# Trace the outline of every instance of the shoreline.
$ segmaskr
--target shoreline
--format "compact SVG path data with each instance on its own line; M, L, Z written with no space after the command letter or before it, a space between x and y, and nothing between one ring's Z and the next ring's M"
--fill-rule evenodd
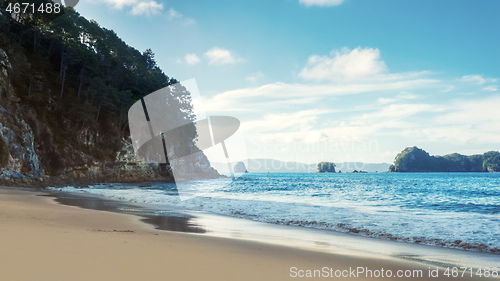
M273 224L224 215L178 209L167 209L163 206L135 203L102 197L98 195L76 193L60 191L49 191L45 196L54 197L56 202L66 205L90 209L133 215L140 217L143 222L153 225L157 230L204 234L205 236L252 241L260 243L298 248L306 250L328 253L341 253L349 255L356 255L394 258L417 261L421 263L446 267L472 267L477 268L487 266L493 267L500 264L500 255L487 252L475 251L390 240L330 230L291 225Z
M5 280L286 280L293 279L290 269L295 266L298 270L315 269L326 267L345 269L352 267L382 268L396 270L418 269L426 272L430 266L409 256L405 258L391 257L375 253L336 249L332 252L314 251L291 245L279 245L241 239L232 239L192 233L183 233L159 230L141 221L140 216L87 209L59 204L52 198L45 196L46 192L8 187L0 187L0 249L0 279ZM461 280L485 280L477 277L465 278ZM412 280L421 280L424 278L404 278ZM362 276L354 279L370 279Z
M471 233L481 230L482 225L474 224L474 220L464 220L442 219L438 221L433 221L432 227L427 227L431 235L418 229L427 226L417 223L411 228L411 219L422 222L419 213L410 217L403 214L403 220L393 211L394 216L376 217L372 220L365 219L363 211L357 216L351 216L345 207L339 207L340 212L335 212L329 217L330 212L328 208L308 210L312 215L304 216L300 212L288 217L283 210L288 210L288 205L271 204L272 200L246 200L240 201L231 199L223 201L216 198L186 200L185 202L177 200L176 196L169 196L169 188L163 185L147 184L148 188L142 189L137 189L137 185L109 184L103 184L90 189L70 187L49 189L53 192L67 192L70 197L74 198L79 197L84 198L92 196L107 200L116 200L117 204L133 204L147 206L142 208L154 209L154 213L169 213L176 211L182 213L181 217L207 217L238 218L248 221L260 222L266 225L280 225L286 228L298 227L296 229L324 230L329 233L345 234L359 238L363 238L398 242L411 245L427 245L434 249L439 248L464 250L473 255L478 252L499 255L498 243L490 242L498 240L497 231L487 231L477 237ZM454 236L437 235L433 231L441 228L453 230L455 225L461 227L460 223L471 226L462 230L462 235L454 235L453 231L447 232ZM378 223L382 223L384 227L372 227ZM410 225L406 230L402 225ZM350 218L343 221L343 217ZM396 228L390 227L392 223ZM212 223L207 223L210 228ZM384 210L379 214L385 214ZM490 221L494 226L494 220ZM161 190L166 190L166 194ZM238 220L233 220L237 224Z

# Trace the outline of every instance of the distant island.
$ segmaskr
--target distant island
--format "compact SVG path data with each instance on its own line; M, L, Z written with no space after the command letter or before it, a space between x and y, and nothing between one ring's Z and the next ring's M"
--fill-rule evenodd
M455 153L442 156L432 156L424 150L415 146L413 147L408 147L396 156L394 164L389 167L389 172L500 172L500 152L496 151L491 151L481 154L468 156Z
M243 160L249 173L314 173L318 172L318 163L312 163L290 162L273 159L263 158L258 158L256 159L247 159ZM335 164L335 168L336 172L351 173L354 171L365 171L369 173L381 172L385 172L389 169L390 163L373 163L351 162L340 162ZM212 167L221 172L226 171L228 168L227 163L211 162ZM237 161L230 164L233 166L237 164Z
M318 164L318 173L333 173L337 172L335 170L336 165L334 163L328 162L322 162Z

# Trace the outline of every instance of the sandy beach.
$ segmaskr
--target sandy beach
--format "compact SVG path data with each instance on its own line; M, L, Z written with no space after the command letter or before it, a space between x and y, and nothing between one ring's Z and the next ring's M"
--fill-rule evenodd
M38 196L44 193L6 187L1 187L0 195L0 280L158 280L281 280L314 279L299 276L315 272L318 279L334 279L336 270L346 273L358 267L374 270L390 270L394 276L400 270L422 271L423 277L402 277L382 278L386 280L400 279L409 280L447 279L440 268L438 279L428 277L429 265L417 262L382 256L376 257L345 252L333 253L325 253L269 244L257 242L213 237L198 234L182 233L157 230L151 225L144 223L137 216L85 209L57 204L52 197ZM370 278L363 274L353 277L351 273L339 279L360 279L364 280L379 279L374 277ZM492 278L463 278L452 279L469 280L487 280ZM320 270L322 277L318 276Z

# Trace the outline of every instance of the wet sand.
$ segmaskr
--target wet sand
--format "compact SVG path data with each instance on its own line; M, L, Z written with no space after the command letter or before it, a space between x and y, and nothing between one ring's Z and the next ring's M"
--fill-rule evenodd
M307 250L290 245L282 246L241 239L222 238L191 232L175 232L156 229L154 225L144 223L141 216L96 210L58 204L52 197L40 196L45 193L1 187L0 195L0 280L207 280L291 280L315 278L299 278L300 274L310 273L328 279L326 272L348 272L352 279L373 280L381 278L366 278L365 273L352 278L352 269L369 267L372 271L391 270L394 276L398 270L421 270L423 277L382 278L386 280L429 280L428 271L437 267L412 260L373 255L369 250L365 256L362 252L337 249L335 253ZM451 278L455 280L487 280L492 278ZM431 279L436 280L450 279L443 276L444 271L439 269L440 277Z

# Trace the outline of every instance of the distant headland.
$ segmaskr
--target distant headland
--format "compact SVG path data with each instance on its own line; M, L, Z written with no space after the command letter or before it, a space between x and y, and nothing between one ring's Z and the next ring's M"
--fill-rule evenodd
M442 156L432 156L426 151L415 146L406 148L396 156L394 164L389 167L389 172L500 172L500 152L496 151L490 151L483 154L480 154L468 156L455 153Z

